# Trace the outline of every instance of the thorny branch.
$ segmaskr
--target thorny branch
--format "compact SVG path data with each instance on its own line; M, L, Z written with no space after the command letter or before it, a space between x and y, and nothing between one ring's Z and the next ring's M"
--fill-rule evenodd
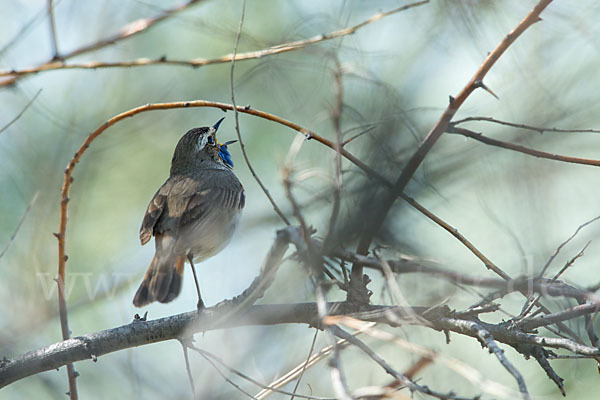
M453 117L472 92L479 88L485 87L483 80L494 64L518 37L533 24L539 20L539 15L553 0L540 0L532 10L499 44L486 58L475 74L456 97L451 97L449 104L441 117L427 135L421 144L408 161L397 179L383 204L373 217L372 223L365 231L360 240L357 250L358 254L367 254L369 248L374 235L381 226L396 199L404 190L410 180L429 152L441 136L447 129ZM362 268L360 264L354 263L351 277L356 281L362 281Z

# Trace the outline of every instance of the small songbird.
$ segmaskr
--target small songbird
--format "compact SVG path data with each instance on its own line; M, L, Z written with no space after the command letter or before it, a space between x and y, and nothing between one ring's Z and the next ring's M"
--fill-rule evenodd
M243 186L232 171L233 165L227 146L235 141L219 144L216 138L216 133L224 117L212 127L195 128L188 131L178 142L171 163L170 176L153 197L146 211L140 231L141 245L147 244L151 237L155 236L155 255L133 300L135 306L140 307L155 301L166 303L171 301L180 294L184 265L187 258L191 266L198 294L198 308L204 307L193 262L205 260L221 251L229 242L237 226L240 215L245 203L245 196Z

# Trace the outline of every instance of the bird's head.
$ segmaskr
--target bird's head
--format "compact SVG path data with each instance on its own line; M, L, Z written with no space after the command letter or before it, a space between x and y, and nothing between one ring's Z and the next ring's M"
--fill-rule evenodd
M233 168L233 162L227 146L237 141L235 140L226 142L222 144L218 143L216 136L217 131L224 118L221 118L213 127L206 127L194 128L188 131L179 141L177 145L172 159L171 168L171 175L176 174L184 174L195 171L198 168L202 169L214 167L214 163L229 168Z

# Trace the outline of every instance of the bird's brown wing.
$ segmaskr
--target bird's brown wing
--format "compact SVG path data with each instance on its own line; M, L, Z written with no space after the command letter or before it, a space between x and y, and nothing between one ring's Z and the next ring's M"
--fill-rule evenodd
M163 193L163 189L166 184L165 184L156 192L149 204L145 213L140 230L140 240L142 245L145 245L153 235L154 227L162 214L166 204L167 194Z
M148 242L153 235L167 231L177 232L180 218L184 212L190 199L199 189L199 185L196 180L183 176L175 176L169 178L157 191L150 202L145 213L140 230L140 240L143 245Z
M198 179L182 176L174 176L169 178L155 194L148 207L140 229L140 239L142 244L147 243L153 234L171 231L175 236L180 229L193 222L199 223L214 209L240 209L244 208L245 198L243 188L233 173L229 171L219 171L207 179Z
M212 174L212 179L198 182L197 191L189 196L188 201L179 221L179 226L182 227L192 222L201 222L212 209L240 209L244 208L245 198L243 187L236 177L229 171L219 171Z

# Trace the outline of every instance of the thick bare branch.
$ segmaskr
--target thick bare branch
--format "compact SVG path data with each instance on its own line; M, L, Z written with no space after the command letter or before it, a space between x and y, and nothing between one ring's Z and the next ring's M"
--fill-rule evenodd
M125 349L179 338L193 333L235 327L254 325L305 324L312 326L319 326L320 320L316 303L254 305L232 318L228 318L237 306L228 304L205 309L200 312L194 311L150 321L135 320L129 324L119 327L72 338L13 358L0 361L0 387L37 373L54 369L73 362L90 359L94 360L103 355ZM475 318L455 318L449 310L443 308L433 310L429 307L412 307L410 311L427 319L429 325L434 329L442 331L450 331L477 338L480 333L472 327L472 322L476 322L493 336L496 341L510 345L518 349L529 345L567 350L575 354L594 357L600 356L600 349L576 343L568 339L539 336L525 333L515 328L510 322L496 325L482 322ZM399 307L349 304L351 303L328 303L328 316L345 315L365 321L385 323L395 326L404 322L401 317L409 311ZM413 318L405 322L413 324L417 320Z

